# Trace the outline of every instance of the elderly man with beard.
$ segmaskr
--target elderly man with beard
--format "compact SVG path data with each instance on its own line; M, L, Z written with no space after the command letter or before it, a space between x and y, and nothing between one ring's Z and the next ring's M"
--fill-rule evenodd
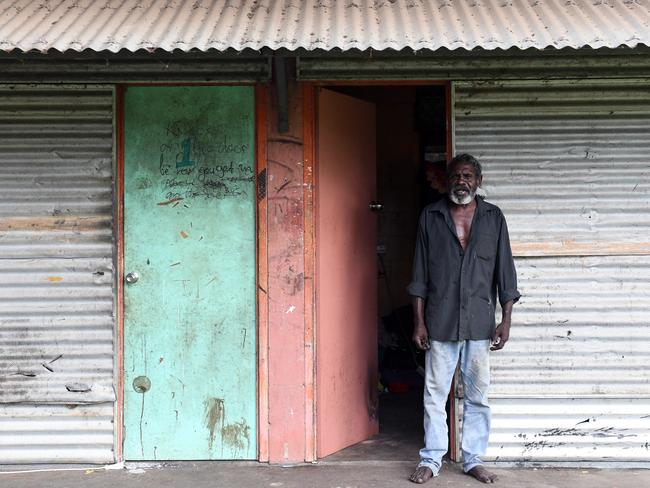
M462 154L455 157L448 166L448 197L426 207L420 217L413 268L413 278L408 288L413 303L414 315L413 341L418 348L426 351L424 402L425 445L420 451L420 463L409 479L416 483L423 483L438 474L448 443L445 405L455 370L459 361L464 390L463 430L461 445L464 472L485 483L494 483L498 478L484 467L480 458L486 451L490 429L490 411L487 397L489 382L489 352L502 349L509 337L513 304L520 298L506 222L500 209L475 195L482 182L481 165L472 155ZM502 309L502 322L495 327L495 306L497 295Z

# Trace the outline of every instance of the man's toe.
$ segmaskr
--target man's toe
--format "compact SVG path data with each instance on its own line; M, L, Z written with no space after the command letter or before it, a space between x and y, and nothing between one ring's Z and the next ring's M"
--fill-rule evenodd
M415 471L409 478L409 480L417 484L421 484L429 480L433 475L433 473L431 469L425 466L417 467Z

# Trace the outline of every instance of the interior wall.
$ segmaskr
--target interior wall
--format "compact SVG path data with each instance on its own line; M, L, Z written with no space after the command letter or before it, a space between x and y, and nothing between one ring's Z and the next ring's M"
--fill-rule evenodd
M378 219L378 242L380 257L383 262L385 274L379 283L379 309L380 317L388 314L396 308L411 303L406 288L410 280L413 248L419 213L420 201L418 179L418 173L420 165L420 138L415 126L415 105L416 87L381 87L382 93L377 99L377 198L385 206Z

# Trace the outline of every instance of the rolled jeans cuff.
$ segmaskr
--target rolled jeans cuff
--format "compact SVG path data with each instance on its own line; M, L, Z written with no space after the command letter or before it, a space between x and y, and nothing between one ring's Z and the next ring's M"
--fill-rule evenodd
M463 464L463 469L464 473L467 473L472 469L477 466L481 466L484 464L483 463L479 461L475 461L467 465Z
M420 461L420 462L417 467L427 467L432 471L433 475L431 476L436 477L439 475L440 466L437 466L434 462Z

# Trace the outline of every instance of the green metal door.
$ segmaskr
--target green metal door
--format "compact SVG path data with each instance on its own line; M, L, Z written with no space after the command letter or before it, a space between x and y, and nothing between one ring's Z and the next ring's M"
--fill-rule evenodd
M125 333L124 356L125 380L124 454L126 460L249 459L256 458L256 365L255 256L256 248L254 158L254 92L252 87L129 87L125 93L124 140Z

